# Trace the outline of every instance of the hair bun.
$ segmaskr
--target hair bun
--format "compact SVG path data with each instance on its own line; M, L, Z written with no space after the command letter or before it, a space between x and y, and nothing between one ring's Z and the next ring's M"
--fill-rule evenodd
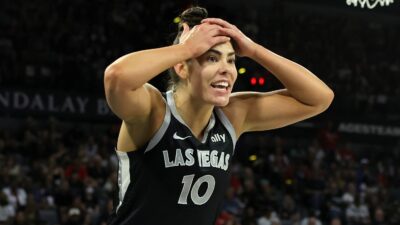
M179 31L183 30L182 29L182 25L183 23L187 23L191 29L193 27L196 25L200 24L202 20L208 17L208 11L204 8L197 6L195 6L187 9L180 15L181 21L179 24Z

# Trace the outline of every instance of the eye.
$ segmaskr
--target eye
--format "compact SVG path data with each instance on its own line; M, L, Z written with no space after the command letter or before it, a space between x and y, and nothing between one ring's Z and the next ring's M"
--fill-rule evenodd
M214 56L208 56L207 60L210 62L217 62L218 60L218 58Z
M228 59L228 63L234 64L236 61L236 59L234 58L230 59Z

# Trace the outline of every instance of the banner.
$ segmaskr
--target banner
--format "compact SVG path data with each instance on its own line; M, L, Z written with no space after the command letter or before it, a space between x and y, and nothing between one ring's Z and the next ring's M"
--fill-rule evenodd
M67 117L96 118L113 118L115 116L108 106L104 97L97 97L59 92L55 93L36 91L12 90L0 90L0 115L14 115L18 116L39 115L50 115Z
M349 133L357 134L372 135L384 136L395 137L400 137L400 127L398 126L382 125L363 123L341 122L340 122L338 126L338 132Z

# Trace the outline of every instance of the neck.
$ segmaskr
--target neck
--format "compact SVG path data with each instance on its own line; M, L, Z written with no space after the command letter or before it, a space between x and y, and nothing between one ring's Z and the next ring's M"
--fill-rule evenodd
M177 89L173 95L177 111L186 124L192 131L197 138L201 138L211 116L214 106L209 104L207 104L200 100L195 98L189 94L184 90Z

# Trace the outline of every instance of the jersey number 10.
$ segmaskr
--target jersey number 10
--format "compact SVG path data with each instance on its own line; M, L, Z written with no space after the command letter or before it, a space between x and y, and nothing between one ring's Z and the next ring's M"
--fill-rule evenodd
M194 183L192 188L192 185L195 174L190 174L192 175L188 175L184 176L182 180L183 186L178 202L178 204L181 204L186 205L187 203L187 199L190 191L191 195L190 196L194 204L198 205L202 205L206 203L210 198L215 188L215 179L213 176L209 175L205 175L197 179L195 183ZM207 189L203 196L199 196L199 189L200 187L203 183L207 183Z

